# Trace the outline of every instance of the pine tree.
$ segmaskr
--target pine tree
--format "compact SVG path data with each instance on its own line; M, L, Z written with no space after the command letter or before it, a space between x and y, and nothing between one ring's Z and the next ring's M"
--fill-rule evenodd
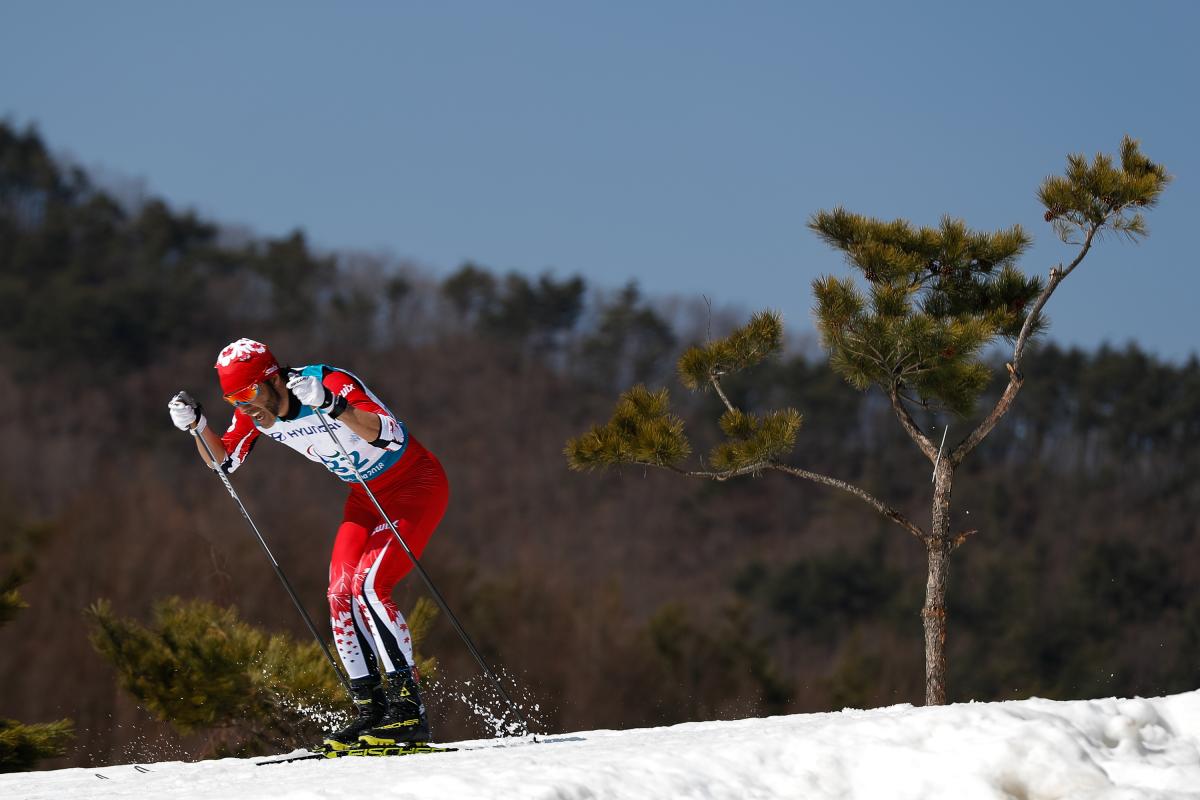
M63 755L67 744L73 736L71 722L67 720L38 724L24 724L15 720L0 718L0 773L31 770L39 760ZM4 536L0 538L0 560L4 567L0 571L0 626L12 621L20 610L27 607L17 588L32 575L34 564L32 555L34 548L49 535L50 527L43 525L19 525L8 519L4 525Z
M682 420L671 413L667 389L653 393L640 384L622 395L612 420L569 442L565 450L571 468L579 470L634 464L666 468L687 476L720 480L774 470L850 492L917 538L926 549L928 568L923 620L926 656L926 703L946 703L946 590L950 555L975 531L950 529L950 500L955 471L1010 409L1024 381L1020 366L1026 345L1046 324L1041 312L1054 291L1082 262L1099 236L1110 231L1135 241L1147 234L1142 209L1153 207L1170 179L1163 167L1146 159L1135 140L1124 138L1118 163L1109 155L1069 156L1065 175L1048 177L1037 191L1048 221L1063 242L1079 247L1072 262L1052 268L1047 281L1024 275L1016 265L1031 239L1019 226L993 232L972 231L962 221L945 217L937 228L917 227L904 220L884 221L837 209L815 213L808 227L841 253L867 284L864 292L851 278L823 277L813 282L818 329L834 370L859 391L877 387L888 400L901 426L934 467L934 487L930 529L926 530L862 488L787 463L803 418L791 407L760 416L737 409L721 386L725 376L747 369L780 350L783 334L779 315L763 312L725 339L689 349L678 361L679 378L688 389L713 389L725 408L719 424L727 439L708 454L709 469L687 469L683 465L691 451ZM920 428L912 415L915 409L936 409L964 416L972 411L993 375L981 352L1000 338L1013 342L1006 389L993 408L967 437L945 450Z
M154 605L152 626L116 616L107 601L99 600L87 610L93 647L114 666L119 684L145 709L183 734L208 733L212 754L252 755L272 752L283 746L305 746L319 739L331 716L348 707L344 690L317 643L297 640L285 634L269 634L241 620L235 607L223 608L207 602L171 597ZM419 642L438 612L431 602L422 598L407 617L414 643ZM434 659L418 659L418 670L427 678L437 670Z

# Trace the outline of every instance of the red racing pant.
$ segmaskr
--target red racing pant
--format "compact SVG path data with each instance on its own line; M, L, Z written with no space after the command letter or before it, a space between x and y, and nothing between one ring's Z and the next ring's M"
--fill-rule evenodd
M413 664L413 648L406 621L390 596L397 582L412 569L412 563L360 484L353 484L344 508L343 521L338 528L332 551L328 593L332 627L337 650L350 679L379 678L380 671L390 674ZM411 437L402 459L368 484L414 556L420 557L448 505L449 489L445 474L437 458Z

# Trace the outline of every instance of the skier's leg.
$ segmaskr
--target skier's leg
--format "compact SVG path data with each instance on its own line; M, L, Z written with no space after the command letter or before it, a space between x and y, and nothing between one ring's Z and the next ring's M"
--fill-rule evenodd
M332 630L337 650L351 681L372 677L378 684L379 672L373 647L374 643L368 628L355 606L356 572L368 539L368 532L362 525L352 521L345 521L337 530L330 565L328 594Z
M429 741L430 733L425 709L417 688L417 676L410 631L405 619L390 595L397 580L411 569L411 562L395 540L389 528L371 533L364 559L374 561L362 576L356 595L356 604L371 620L381 667L386 674L385 697L385 713L374 725L360 733L360 741L371 746L392 745ZM402 536L410 532L405 519L394 521Z
M354 590L357 610L368 619L382 670L390 674L413 664L413 653L409 629L401 611L392 598L392 591L399 579L411 570L411 562L387 527L371 532L356 579ZM399 518L395 523L402 536L411 535L407 521Z
M355 576L354 592L358 607L370 625L381 667L389 674L414 665L410 633L404 617L392 599L392 591L399 580L412 570L412 562L386 524L379 524L368 535ZM448 501L448 487L439 464L429 461L400 487L379 497L380 503L393 519L396 529L413 554L419 558L444 514Z
M359 571L360 583L356 584L356 602L372 620L382 666L387 675L387 711L378 724L359 738L372 745L383 745L427 741L430 735L424 706L418 692L416 671L410 632L402 614L391 598L392 591L397 582L412 569L412 562L386 525L381 525L370 534ZM420 556L444 513L449 498L443 473L434 461L428 473L406 486L407 491L395 493L380 501L393 520L398 533L415 556Z
M394 539L390 529L371 534L366 555L375 559L362 579L360 590L356 594L356 605L371 617L381 665L387 677L385 688L385 713L374 725L358 734L361 742L376 746L430 741L430 732L425 708L417 688L417 676L410 632L406 621L391 597L391 591L399 577L410 569L403 562L411 563ZM397 528L403 536L408 527L403 519L397 521Z
M337 650L349 676L351 697L355 705L356 715L346 726L326 736L323 743L325 750L343 750L356 745L359 734L374 727L383 718L386 708L376 656L373 652L374 641L354 601L355 573L368 532L362 525L348 521L339 526L331 557L328 595L333 633Z

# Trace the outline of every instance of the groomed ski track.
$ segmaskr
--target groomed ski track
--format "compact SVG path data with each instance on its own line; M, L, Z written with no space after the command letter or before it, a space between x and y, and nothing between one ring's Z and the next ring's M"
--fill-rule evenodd
M1163 698L1056 702L1037 699L928 708L901 706L872 710L677 725L663 728L545 735L542 742L458 741L459 752L397 757L304 761L262 769L251 759L227 759L192 763L170 762L0 775L0 796L8 800L57 800L80 798L177 798L181 800L321 800L336 798L439 800L448 798L578 800L605 798L763 798L922 800L1069 800L1200 799L1200 691Z

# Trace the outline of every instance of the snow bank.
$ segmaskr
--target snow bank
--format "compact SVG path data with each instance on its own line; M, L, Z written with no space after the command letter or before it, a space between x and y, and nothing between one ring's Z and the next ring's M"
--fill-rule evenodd
M150 764L143 774L132 765L0 776L0 796L8 800L83 798L172 798L204 800L368 798L372 800L466 798L573 800L601 798L762 798L925 800L1065 800L1200 799L1200 691L1165 698L1058 702L1039 700L926 708L902 706L873 710L680 725L666 728L550 735L538 743L463 742L459 752L387 759L347 759L258 767L250 760Z

